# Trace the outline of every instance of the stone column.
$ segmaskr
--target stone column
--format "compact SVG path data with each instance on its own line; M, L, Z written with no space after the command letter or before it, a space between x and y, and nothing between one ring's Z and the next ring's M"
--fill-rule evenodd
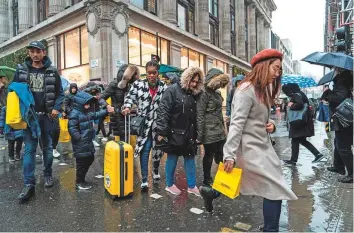
M199 21L198 25L196 27L198 30L198 37L204 40L209 41L210 41L209 34L209 13L208 0L199 0L199 6L198 4L199 10L199 17L198 21Z
M183 46L183 45L177 43L172 41L170 45L171 47L171 54L170 59L171 65L177 67L181 67L181 50Z
M50 59L52 61L53 65L57 66L57 40L55 36L52 36L46 40L48 45L47 51L47 55Z
M248 23L249 49L249 59L251 60L253 56L257 53L257 44L256 25L256 11L255 6L256 5L252 4L248 6L249 13L248 18Z
M271 47L270 42L270 26L266 21L264 26L265 26L264 30L265 29L264 33L265 39L265 49L267 49Z
M118 62L116 61L127 63L128 59L128 46L127 35L129 24L128 8L126 4L122 2L116 2L113 0L100 0L92 1L93 0L85 2L86 10L86 25L88 30L90 71L90 79L100 79L105 82L109 82L113 80L116 75Z
M221 42L222 42L220 47L226 51L226 52L231 53L231 25L230 6L230 2L228 1L220 1L220 7L222 10L221 18L222 20L222 38Z
M9 19L8 17L9 27L9 33L10 37L13 37L14 35L14 27L13 16L13 12L12 8L13 4L11 3L14 3L10 0L9 2L8 0L8 15Z
M265 45L264 45L265 40L264 29L264 21L262 16L257 14L257 52L258 52L264 49Z
M9 25L9 17L8 12L9 14L8 7L8 0L2 0L0 3L0 43L1 43L9 39L10 38Z
M244 0L236 0L236 6L235 11L236 15L235 19L236 27L236 53L237 57L242 58L240 59L246 60L246 56L245 43L246 39L245 26L245 5Z
M49 17L54 15L64 10L65 8L66 3L65 0L49 0L49 10L48 15Z
M18 0L18 5L19 23L19 33L25 31L32 26L33 26L32 21L32 0Z
M33 26L38 24L39 23L38 10L39 12L38 1L37 2L36 0L32 2L33 15L32 19L33 17Z
M175 0L163 0L162 3L162 19L173 24L177 25L177 5Z

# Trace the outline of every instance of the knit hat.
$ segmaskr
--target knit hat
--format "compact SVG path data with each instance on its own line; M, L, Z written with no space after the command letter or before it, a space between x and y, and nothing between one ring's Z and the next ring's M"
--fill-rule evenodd
M260 62L274 58L277 58L281 60L283 59L283 54L279 51L275 49L265 49L256 54L252 59L250 63L253 69L254 67L254 66Z

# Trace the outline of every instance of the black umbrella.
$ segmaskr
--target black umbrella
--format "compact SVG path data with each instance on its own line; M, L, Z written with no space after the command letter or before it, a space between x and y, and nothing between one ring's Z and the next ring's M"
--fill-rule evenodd
M329 82L333 81L333 80L335 76L334 74L334 70L328 73L324 76L322 77L318 83L318 85L323 85Z
M353 69L353 57L345 54L344 53L326 52L315 52L300 60L310 63L310 64L319 65L331 68L335 67L344 69L352 71Z

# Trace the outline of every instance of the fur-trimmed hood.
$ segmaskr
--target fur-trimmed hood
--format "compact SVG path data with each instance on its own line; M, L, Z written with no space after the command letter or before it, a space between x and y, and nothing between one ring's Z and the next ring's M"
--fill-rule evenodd
M205 79L205 86L213 90L217 90L218 89L222 86L226 86L228 85L230 81L230 77L229 75L224 73L220 70L216 68L213 68L208 71L208 72Z
M190 82L196 74L199 74L199 81L195 89L191 90L193 94L193 95L197 95L203 90L204 78L203 79L204 75L203 72L200 68L196 67L189 67L182 73L180 83L182 88L188 91Z
M137 66L133 65L123 65L118 71L117 75L118 87L119 88L123 89L127 87L128 83L132 83L136 81L140 76L140 72Z

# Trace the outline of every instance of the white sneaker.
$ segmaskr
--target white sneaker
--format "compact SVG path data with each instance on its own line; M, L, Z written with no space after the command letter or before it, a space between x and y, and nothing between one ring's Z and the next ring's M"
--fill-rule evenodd
M95 141L93 141L94 147L100 147L100 145Z
M102 144L103 143L106 143L108 140L108 138L105 138L105 137L101 139Z
M148 188L148 182L145 182L141 184L141 189L145 189Z
M53 151L53 157L57 158L61 155L60 154L55 148Z

